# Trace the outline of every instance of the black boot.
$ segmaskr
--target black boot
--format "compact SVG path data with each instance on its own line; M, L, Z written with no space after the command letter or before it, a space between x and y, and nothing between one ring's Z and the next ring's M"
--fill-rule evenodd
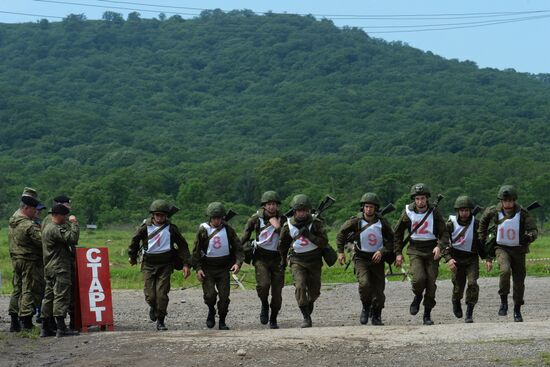
M360 316L360 322L363 326L364 325L368 323L368 319L370 315L371 304L363 303L363 307Z
M53 316L48 318L46 320L49 324L50 329L55 332L57 331L57 326L55 318Z
M166 316L158 316L157 320L156 329L159 331L166 331L167 329L167 328L164 323L165 317Z
M219 319L219 330L229 330L229 328L226 324L225 322L226 318L226 312L225 314L221 314L220 312Z
M465 321L465 323L473 323L473 312L475 304L469 303L468 302L467 307Z
M41 324L43 319L41 315L41 307L37 307L35 311L36 313L36 322L37 324Z
M456 318L462 318L463 316L463 311L462 309L460 300L453 300L452 302L453 308L453 312Z
M10 332L19 332L21 331L21 327L18 316L17 314L10 314L11 319Z
M309 312L310 308L308 304L307 306L300 306L300 310L301 310L303 316L303 320L301 326L301 328L307 328L312 327L312 322L311 317Z
M501 304L498 313L499 316L506 316L507 314L508 308L508 304L507 295L501 295Z
M32 315L28 315L30 316L24 316L20 317L21 322L22 324L22 328L24 331L28 331L32 330L34 326L32 322Z
M277 321L277 319L278 311L276 311L272 309L271 312L271 314L269 320L269 325L270 329L278 329L279 327Z
M157 319L156 310L154 306L150 306L149 313L149 317L152 322L157 321Z
M78 332L73 331L68 329L66 326L65 321L63 316L56 316L55 319L57 327L56 336L56 337L71 336L78 335Z
M431 309L425 307L424 311L423 320L423 324L426 325L432 325L434 324L432 320L431 319Z
M47 337L54 336L56 335L56 331L52 329L51 321L49 317L47 318L43 318L42 321L42 325L41 330L40 337Z
M372 317L371 321L372 325L379 326L385 325L383 324L381 317L381 309L377 308L374 308L372 311Z
M523 322L523 320L521 312L521 305L514 305L514 321L517 322Z
M314 302L310 302L308 306L309 308L309 315L311 316L313 312L314 308Z
M416 315L419 311L420 304L423 298L423 296L421 295L415 295L415 296L410 306L410 314L412 315Z
M215 320L216 310L214 306L208 306L209 310L206 321L206 326L209 328L213 328L215 325Z
M260 323L264 325L268 323L269 317L269 304L267 300L267 299L263 300L262 301L260 316Z

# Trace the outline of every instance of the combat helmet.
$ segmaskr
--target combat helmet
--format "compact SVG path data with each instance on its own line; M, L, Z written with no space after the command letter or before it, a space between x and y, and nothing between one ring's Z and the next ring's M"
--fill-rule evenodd
M302 194L297 194L299 195L294 196L292 200L290 206L291 204L292 209L297 210L311 210L312 206L310 198L306 195Z
M164 200L160 199L157 199L152 202L149 209L149 212L152 213L158 212L163 213L167 215L169 214L171 210L171 206Z
M226 211L224 206L223 203L219 202L211 202L207 207L206 212L207 216L211 218L214 217L223 217L226 215Z
M263 193L261 197L261 205L263 205L269 202L276 202L277 204L281 204L281 201L277 192L273 191L267 191Z
M502 200L506 199L510 199L517 200L518 196L517 191L514 186L510 185L505 185L501 186L498 192L498 199Z
M455 200L454 207L457 210L461 208L466 208L473 209L474 207L474 203L472 199L469 196L465 195L461 195Z
M362 195L360 202L361 207L368 203L368 204L372 204L378 207L380 207L380 201L379 197L375 193L369 192Z
M426 197L430 197L431 193L429 187L423 183L417 183L411 187L410 194L410 198L413 199L418 195L425 195Z

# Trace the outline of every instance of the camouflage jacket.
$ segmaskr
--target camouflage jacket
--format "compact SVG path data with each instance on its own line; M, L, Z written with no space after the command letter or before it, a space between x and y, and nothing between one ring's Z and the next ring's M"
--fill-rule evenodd
M8 238L10 255L11 259L38 260L42 261L43 256L42 245L42 240L40 228L34 221L33 219L23 215L18 211L9 219L9 227Z
M79 227L77 223L70 222L65 224L59 225L51 221L43 228L42 235L42 242L45 271L61 272L62 271L69 271L72 265L72 259L71 248L77 245L79 238Z

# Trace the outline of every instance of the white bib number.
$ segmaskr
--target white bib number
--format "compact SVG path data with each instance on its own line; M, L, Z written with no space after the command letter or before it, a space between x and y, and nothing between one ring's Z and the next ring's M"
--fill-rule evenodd
M148 247L146 252L150 254L158 254L167 252L171 250L170 241L171 243L170 236L169 226L166 226L164 229L148 240ZM147 227L147 234L149 235L157 230L161 226L149 225Z
M291 224L288 220L289 232L292 238L294 238L292 245L294 252L299 253L303 253L313 251L319 247L313 243L306 237L299 234L299 229ZM308 228L311 230L312 224L310 224Z
M230 254L229 247L229 243L226 229L225 227L214 235L209 241L206 257L218 257L227 256ZM204 223L200 225L206 229L209 237L217 228L211 227L208 223Z
M506 220L502 223L498 225L497 230L497 237L496 241L498 245L511 246L520 246L519 239L520 214L518 211L513 217ZM505 216L499 211L498 216L499 221Z
M434 222L433 211L414 233L411 234L411 239L425 241L430 240L434 240L437 238L434 234ZM406 205L406 213L412 223L411 228L412 229L414 228L421 222L425 215L425 213L417 213L409 208L409 205Z
M368 252L375 252L381 249L383 246L382 225L380 219L378 221L362 231L360 237L361 251ZM361 227L363 227L369 223L361 219Z

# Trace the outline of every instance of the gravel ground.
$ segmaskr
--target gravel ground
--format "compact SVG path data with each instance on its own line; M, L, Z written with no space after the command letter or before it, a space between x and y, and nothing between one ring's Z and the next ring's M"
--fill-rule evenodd
M238 366L339 365L343 366L373 364L388 366L399 364L424 366L430 364L453 366L472 364L483 366L550 365L550 278L529 277L526 286L526 305L522 308L525 323L514 323L511 313L506 317L498 317L498 278L480 278L480 299L474 314L475 324L466 324L452 315L450 297L452 285L449 281L438 281L437 305L431 313L435 326L423 326L421 312L416 316L409 315L408 310L412 295L409 282L391 281L386 286L386 307L383 313L384 327L359 326L360 304L356 284L324 285L313 315L313 329L300 329L301 315L295 302L292 285L284 288L283 307L279 319L281 330L271 330L258 322L259 302L254 290L232 290L230 310L227 321L231 331L210 330L205 327L206 307L202 301L201 288L173 289L170 294L169 314L166 320L169 332L156 332L154 323L148 320L148 310L141 291L114 291L113 296L115 323L115 332L92 331L76 337L56 338L23 338L4 331L0 333L0 366L84 365L107 366L163 366L182 365L187 366L212 365ZM9 297L3 295L0 299L0 330L9 330L7 311Z

